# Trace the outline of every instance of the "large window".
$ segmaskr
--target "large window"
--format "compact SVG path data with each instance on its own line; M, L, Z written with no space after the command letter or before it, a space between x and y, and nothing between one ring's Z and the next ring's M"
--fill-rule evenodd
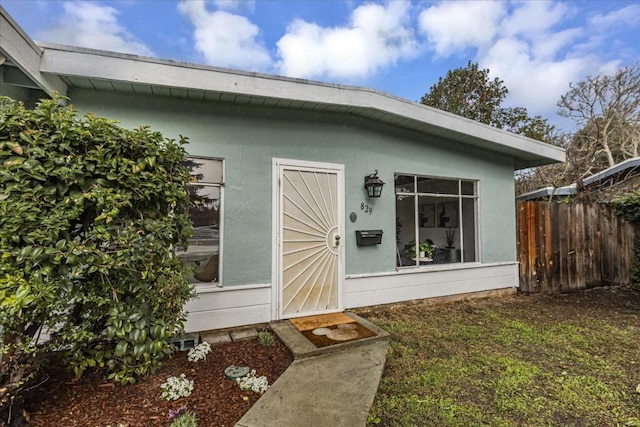
M395 174L396 211L396 240L397 244L396 261L398 267L474 262L478 261L477 248L477 181L450 179L402 174Z
M190 279L193 283L204 283L219 282L220 246L220 213L222 198L223 172L223 160L189 157L187 161L191 171L191 182L188 187L190 202L190 216L193 222L194 234L190 240L186 251L182 251L179 255L185 264L193 268L193 273Z

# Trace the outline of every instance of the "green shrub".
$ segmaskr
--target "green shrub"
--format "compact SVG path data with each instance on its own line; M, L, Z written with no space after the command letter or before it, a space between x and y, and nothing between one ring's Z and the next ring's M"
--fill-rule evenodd
M630 191L617 196L613 201L617 215L634 224L636 229L636 235L639 235L638 230L640 223L640 192L636 191ZM634 250L635 260L633 272L631 277L634 283L640 283L640 237L636 237L634 244Z
M185 164L184 137L177 143L146 127L130 130L119 127L116 122L90 114L80 117L73 107L61 106L62 97L52 99L40 101L32 111L7 98L0 98L0 277L0 323L3 335L0 350L0 414L7 415L11 404L35 373L45 354L53 350L64 350L65 358L78 376L89 367L107 367L111 379L126 384L155 369L163 356L172 351L166 340L180 328L184 319L183 307L193 292L180 261L175 255L175 246L186 243L192 229L188 216L188 193L189 170ZM51 335L47 344L35 345L43 330Z
M612 201L616 209L616 214L623 217L626 220L636 224L640 223L640 192L635 191L631 191L619 195Z

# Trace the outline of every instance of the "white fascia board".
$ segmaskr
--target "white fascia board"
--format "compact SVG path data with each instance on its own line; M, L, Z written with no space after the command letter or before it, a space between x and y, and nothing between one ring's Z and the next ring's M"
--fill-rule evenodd
M603 180L611 176L626 170L640 167L640 157L635 157L623 161L613 166L603 170L583 180L582 182L585 187L595 183ZM544 197L549 197L552 193L555 196L560 196L573 195L577 194L577 185L574 183L554 190L554 187L547 187L532 191L518 196L518 200L533 200Z
M575 184L572 184L567 186L555 188L551 186L525 193L517 197L518 200L526 201L529 200L536 200L554 195L552 196L556 197L577 195L577 188Z
M587 186L595 182L603 180L622 171L640 166L640 157L635 157L623 161L613 166L603 170L583 180L583 184Z
M251 73L146 57L50 44L41 44L44 50L41 68L43 72L61 75L190 89L219 92L257 97L274 98L312 103L328 106L332 105L379 111L408 119L451 134L452 139L461 140L473 138L477 145L490 149L500 147L521 160L519 167L526 167L528 161L539 164L565 161L565 151L561 148L508 132L446 112L371 89L351 86L341 85L255 73ZM477 144L480 140L487 144Z
M67 94L67 87L58 75L46 75L42 73L40 68L41 62L42 51L24 32L15 22L5 10L0 5L0 49L5 55L9 59L27 76L40 88L50 96L55 91L63 95Z
M520 200L526 201L527 200L534 200L549 196L552 192L554 188L555 187L547 187L525 193L518 196L517 199Z

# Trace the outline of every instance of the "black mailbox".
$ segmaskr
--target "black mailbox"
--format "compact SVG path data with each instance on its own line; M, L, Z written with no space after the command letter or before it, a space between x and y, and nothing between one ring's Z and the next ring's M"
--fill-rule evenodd
M369 246L379 244L381 244L382 234L383 236L383 230L355 230L357 246Z

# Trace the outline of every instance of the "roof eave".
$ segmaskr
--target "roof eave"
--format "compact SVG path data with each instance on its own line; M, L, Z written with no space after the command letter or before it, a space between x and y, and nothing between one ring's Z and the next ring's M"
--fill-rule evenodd
M55 92L65 95L67 92L67 85L56 75L47 75L42 73L40 68L41 62L42 51L25 33L4 9L0 5L0 49L9 61L22 71L26 77L32 81L34 85L42 90L50 96Z
M565 161L565 153L563 149L470 120L465 118L372 89L232 70L147 57L51 44L41 44L43 51L41 70L47 73L63 76L88 78L111 81L231 94L269 99L275 98L320 105L326 110L350 107L350 113L365 116L373 111L381 113L380 122L400 117L407 122L407 127L427 133L446 135L454 140L513 156L515 160L514 167L518 169Z

